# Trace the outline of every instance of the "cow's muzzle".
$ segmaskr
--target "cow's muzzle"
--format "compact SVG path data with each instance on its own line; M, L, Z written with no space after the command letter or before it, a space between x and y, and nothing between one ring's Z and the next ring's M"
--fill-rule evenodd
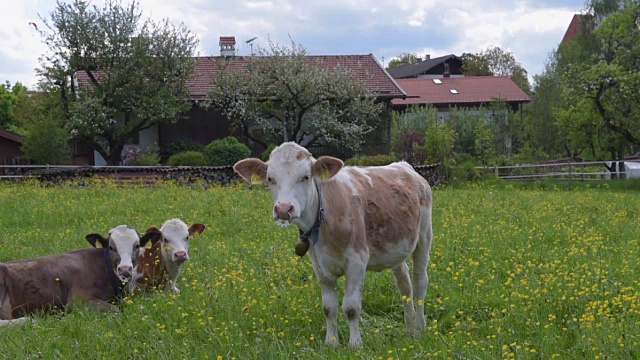
M177 251L173 256L173 261L176 263L180 264L188 260L189 259L188 255L186 251Z
M132 275L132 267L130 266L119 266L117 269L118 275L121 279L125 279L127 280L131 279Z
M291 220L294 209L293 205L290 203L279 203L275 205L274 210L274 214L276 218L276 219L289 221Z

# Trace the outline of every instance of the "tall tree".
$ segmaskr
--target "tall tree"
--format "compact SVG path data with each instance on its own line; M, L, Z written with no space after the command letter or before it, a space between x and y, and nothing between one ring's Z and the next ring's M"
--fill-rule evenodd
M563 80L567 87L566 97L586 111L598 115L592 121L593 125L601 126L607 131L608 145L613 159L621 158L625 150L625 144L640 147L640 94L637 90L640 86L640 73L638 69L640 62L640 0L627 0L620 10L607 15L593 32L597 50L589 62L570 64L563 73Z
M408 64L413 64L422 61L422 60L417 54L408 52L404 52L397 57L389 61L388 68L391 68Z
M542 73L538 75L534 76L534 92L531 103L526 108L526 115L525 126L526 130L525 141L529 149L536 154L536 159L530 160L543 160L548 156L553 158L561 156L566 153L566 156L573 156L578 155L573 150L565 141L566 137L559 130L557 124L556 110L563 106L562 99L562 81L557 69L558 65L557 57L554 52L549 58Z
M307 57L303 47L294 43L289 47L270 43L269 49L258 49L258 56L250 57L246 66L250 71L238 71L233 59L220 62L213 89L208 96L207 106L217 109L232 120L232 126L246 137L266 149L269 144L285 141L295 141L304 146L311 146L323 140L329 144L356 151L361 147L364 135L372 130L372 120L377 119L381 108L375 101L375 96L367 91L350 73L343 69L329 70L314 62L313 57Z
M47 28L42 34L49 51L42 57L42 66L38 71L45 81L58 86L65 116L65 124L73 138L90 142L109 164L114 165L120 163L123 146L138 132L162 122L176 121L189 106L187 84L195 63L193 56L197 42L194 35L182 25L174 26L167 21L157 22L143 19L137 0L125 6L118 0L106 0L102 8L91 6L89 1L74 0L69 4L59 1L47 18L42 18Z
M530 95L531 90L527 75L527 71L517 62L514 56L511 52L505 51L498 47L491 47L476 54L464 53L462 57L464 63L463 68L464 75L469 76L508 76L524 91Z
M22 147L25 156L37 164L71 164L71 155L69 143L69 132L64 127L64 113L58 87L50 87L48 88L37 88L37 91L32 91L29 96L22 97L15 108L15 118L17 125L25 130L25 143Z

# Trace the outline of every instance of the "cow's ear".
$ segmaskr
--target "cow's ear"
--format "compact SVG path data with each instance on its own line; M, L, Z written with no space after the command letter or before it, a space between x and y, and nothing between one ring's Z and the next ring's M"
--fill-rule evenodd
M153 244L162 239L162 233L154 227L148 229L146 233L140 238L140 246L143 247L150 241Z
M151 241L148 241L145 246L141 243L141 247L145 247L148 248L148 249L152 248L153 244L154 244L158 241L156 239L155 242L152 238ZM153 226L151 227L149 227L146 231L146 233L153 232L161 232L157 227Z
M188 230L190 236L192 236L196 233L200 234L204 231L206 227L204 224L199 223L195 223L191 225Z
M268 165L260 159L254 158L249 158L237 162L233 167L234 171L237 173L246 181L253 184L258 183L263 183L266 176Z
M342 160L332 157L326 156L322 156L316 160L316 161L313 165L313 175L320 178L322 180L327 180L332 177L336 175L342 168L344 164Z
M103 237L103 236L99 234L94 233L92 234L86 235L86 239L93 247L98 248L107 248L108 246L108 240Z

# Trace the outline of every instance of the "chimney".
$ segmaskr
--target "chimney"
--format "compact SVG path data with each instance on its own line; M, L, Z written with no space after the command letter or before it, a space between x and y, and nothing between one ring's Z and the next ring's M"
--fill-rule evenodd
M219 41L220 49L220 55L224 57L231 57L235 56L235 47L236 41L234 36L221 36Z
M424 60L430 60L431 59L430 54L425 54Z

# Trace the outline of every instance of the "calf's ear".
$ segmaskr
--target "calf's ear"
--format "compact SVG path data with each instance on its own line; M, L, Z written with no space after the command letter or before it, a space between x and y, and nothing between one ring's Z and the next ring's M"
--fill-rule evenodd
M316 160L316 161L313 165L312 172L313 176L319 177L322 180L327 180L332 177L336 175L342 168L344 164L342 160L332 157L326 156L322 156Z
M237 173L246 181L253 184L258 183L263 183L266 176L268 165L260 159L254 158L249 158L242 160L238 161L233 167L234 171Z
M94 247L97 248L107 248L108 246L108 240L103 237L102 235L95 233L87 235L86 236L87 241Z
M195 223L190 226L188 231L190 236L192 236L196 233L200 234L204 231L206 227L204 224L199 223Z
M141 247L149 248L149 249L159 240L153 240L153 237L150 242L149 240L146 244L146 247L141 241ZM146 233L155 232L162 232L155 226L151 226L153 227L149 227L146 231Z
M157 228L153 227L150 228L146 230L148 231L141 237L140 242L140 246L143 247L147 244L150 240L152 244L157 242L157 241L161 240L162 236L162 234Z

